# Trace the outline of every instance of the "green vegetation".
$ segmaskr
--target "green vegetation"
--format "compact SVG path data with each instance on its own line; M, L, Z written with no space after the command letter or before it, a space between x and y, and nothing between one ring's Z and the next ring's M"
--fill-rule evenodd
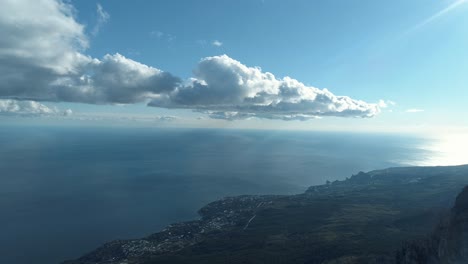
M182 224L185 234L197 233L185 245L172 250L147 252L142 250L140 255L125 255L126 263L142 263L146 264L165 263L321 263L325 264L342 263L394 263L395 253L405 241L424 239L432 230L452 205L456 196L468 182L468 165L454 167L428 167L396 168L357 174L348 179L310 188L304 194L289 196L246 196L221 200L208 205L200 210L202 217L198 224ZM157 245L167 240L163 231L144 239ZM91 257L94 253L74 263L112 263ZM200 231L200 226L216 226L208 231ZM180 235L181 228L173 228ZM225 216L232 210L231 216Z

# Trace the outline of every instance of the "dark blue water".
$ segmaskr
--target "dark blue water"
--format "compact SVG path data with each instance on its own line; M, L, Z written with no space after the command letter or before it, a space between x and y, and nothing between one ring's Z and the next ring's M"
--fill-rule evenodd
M141 237L159 230L169 223L197 217L196 211L206 203L225 196L244 194L285 194L302 192L310 185L323 183L327 180L343 179L361 170L365 171L404 164L415 164L430 154L420 148L424 143L423 139L401 135L301 132L166 129L80 128L0 127L0 263L13 264L53 264L69 258L75 258L109 240Z

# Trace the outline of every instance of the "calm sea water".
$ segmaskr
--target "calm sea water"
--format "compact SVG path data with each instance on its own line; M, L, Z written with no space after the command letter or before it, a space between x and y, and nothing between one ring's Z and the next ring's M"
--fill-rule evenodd
M424 139L400 135L300 132L164 129L131 129L9 127L0 129L0 263L11 264L54 264L66 259L75 258L109 240L141 237L160 230L169 223L196 218L196 211L205 204L221 197L243 194L286 194L303 192L308 186L323 183L327 180L343 179L357 172L399 165L417 164L432 154L420 148L426 143Z

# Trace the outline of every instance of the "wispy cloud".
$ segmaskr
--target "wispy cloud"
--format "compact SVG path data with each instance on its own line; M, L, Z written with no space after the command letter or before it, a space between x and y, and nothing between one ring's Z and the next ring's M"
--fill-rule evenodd
M174 122L181 119L177 116L167 115L141 114L122 113L109 113L103 112L99 113L76 113L71 116L67 118L71 120L84 121L97 121L128 122L133 122L156 123L167 123Z
M196 40L196 44L201 46L204 47L209 43L205 40L201 39L198 40Z
M386 108L390 106L394 106L397 104L393 101L389 100L384 101L386 100L379 100L378 105L381 108Z
M404 112L411 113L415 113L424 112L424 110L422 109L418 109L414 108L412 109L408 109Z
M213 46L219 47L223 45L223 43L217 40L214 40L212 43Z
M439 18L453 10L466 3L468 3L468 0L457 0L445 8L436 13L430 17L424 20L409 30L408 33L415 31L423 27Z
M155 31L151 31L150 34L151 37L155 37L159 39L163 37L164 35L164 33L160 31L154 30Z
M163 32L161 31L155 30L150 32L150 37L156 38L160 40L164 40L168 42L171 42L177 38L174 35Z
M97 35L104 24L107 23L110 18L110 17L109 13L106 12L101 5L101 4L98 3L96 13L97 11L97 20L96 24L93 29L91 33L94 37L95 36Z

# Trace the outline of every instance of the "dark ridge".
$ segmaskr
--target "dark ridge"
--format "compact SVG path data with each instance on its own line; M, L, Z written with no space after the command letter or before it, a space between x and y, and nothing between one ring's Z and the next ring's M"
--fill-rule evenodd
M408 242L397 252L397 264L459 264L468 263L468 187L465 187L461 193L456 197L455 205L447 216L443 218L437 226L432 235L428 238L423 240Z

